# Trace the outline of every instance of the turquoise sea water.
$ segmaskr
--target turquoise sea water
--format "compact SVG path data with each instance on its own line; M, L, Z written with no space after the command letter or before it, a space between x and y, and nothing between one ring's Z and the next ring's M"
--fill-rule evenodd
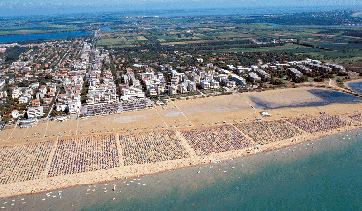
M22 210L359 210L362 206L361 198L362 190L361 162L362 158L362 129L312 141L282 149L258 154L222 163L217 163L165 172L133 179L122 180L103 184L80 186L51 192L4 199L0 199L0 207L3 206L7 209ZM116 184L116 190L112 192L113 184Z

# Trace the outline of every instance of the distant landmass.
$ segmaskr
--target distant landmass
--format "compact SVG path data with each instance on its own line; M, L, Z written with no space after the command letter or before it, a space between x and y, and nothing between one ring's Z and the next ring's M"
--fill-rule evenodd
M171 16L188 16L211 15L224 15L239 14L244 15L275 14L309 12L317 12L335 10L362 10L362 5L325 6L296 6L292 7L286 6L258 6L236 7L228 6L224 7L202 8L199 6L185 8L179 7L175 7L175 9L163 4L161 5L155 4L150 7L145 6L141 7L129 6L76 6L72 5L50 6L42 5L44 6L13 6L9 7L4 5L0 7L0 17L36 16L49 15L77 14L92 13L100 13L104 12L119 13L129 15L148 15Z

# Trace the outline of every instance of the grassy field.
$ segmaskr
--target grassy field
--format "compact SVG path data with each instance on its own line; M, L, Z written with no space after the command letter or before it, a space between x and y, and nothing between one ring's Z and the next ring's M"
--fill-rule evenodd
M137 36L137 38L136 36L137 40L142 41L147 41L148 39L146 37L142 36Z
M305 52L307 52L311 50L311 48L303 46L295 45L297 44L288 43L283 46L269 47L251 48L238 48L222 50L222 52L281 52L292 51L296 53Z
M121 45L125 44L125 41L123 39L117 38L105 38L100 40L99 40L97 44L100 45L104 46L113 45Z
M170 42L160 44L162 45L179 45L194 44L201 43L205 43L208 41L202 40L194 40L192 41L186 41Z
M160 20L158 22L154 22L152 26L157 25L157 30L122 31L112 32L102 32L104 36L97 44L110 47L122 47L140 46L146 42L148 43L157 42L164 46L189 46L201 51L238 52L261 52L302 54L309 55L314 58L318 58L339 63L350 62L358 62L362 56L361 47L362 44L358 43L359 37L344 36L348 32L355 35L356 29L346 28L300 27L277 26L270 24L258 24L227 26L220 24L214 25L205 23L188 27L176 27L179 23L177 22L167 23ZM282 41L293 39L301 44L287 43L281 46L264 47L252 43L259 42L270 43L274 40L278 40ZM174 26L169 28L162 28L170 25Z

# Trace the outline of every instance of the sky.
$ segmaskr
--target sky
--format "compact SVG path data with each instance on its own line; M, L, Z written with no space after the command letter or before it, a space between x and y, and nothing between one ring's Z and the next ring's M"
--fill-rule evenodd
M0 0L0 16L39 15L65 14L89 12L98 12L109 11L113 12L129 10L151 10L174 9L196 9L219 8L252 7L261 7L272 6L276 7L315 6L346 6L355 5L362 6L361 0Z

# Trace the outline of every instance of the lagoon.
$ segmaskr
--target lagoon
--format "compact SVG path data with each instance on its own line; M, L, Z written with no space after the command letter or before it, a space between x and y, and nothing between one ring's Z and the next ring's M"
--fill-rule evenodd
M316 88L307 91L315 98L306 102L281 102L275 103L275 101L271 101L265 100L261 98L253 96L250 96L250 99L255 103L257 108L268 109L293 108L302 107L311 107L322 106L341 103L342 104L355 104L362 103L362 99L358 97L344 93L335 91L328 90Z
M90 32L82 31L74 31L70 32L52 33L36 34L32 34L16 35L12 35L0 36L0 43L11 43L25 41L32 40L45 39L43 40L52 39L62 39L70 37L79 37L87 35L91 35L91 33Z
M358 81L356 82L352 82L347 85L354 91L362 94L362 81Z

